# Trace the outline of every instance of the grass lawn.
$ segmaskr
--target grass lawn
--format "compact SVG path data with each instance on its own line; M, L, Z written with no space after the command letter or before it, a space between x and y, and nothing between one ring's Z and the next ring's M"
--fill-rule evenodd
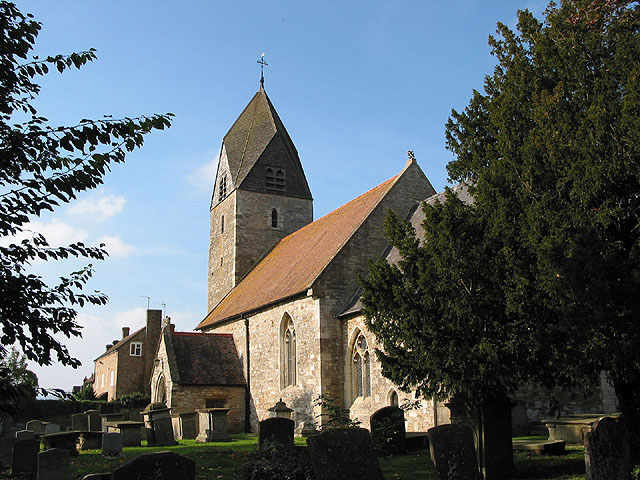
M248 434L232 435L233 441L228 443L213 443L205 444L197 443L193 440L183 440L175 447L139 447L125 448L123 457L115 459L104 458L98 450L84 452L71 460L71 480L81 480L85 474L94 473L111 472L121 465L144 453L169 450L196 461L196 478L200 480L209 479L232 480L237 467L243 463L246 453L255 449L257 445L257 436ZM565 456L541 456L524 453L515 453L514 460L517 471L512 478L544 480L585 480L584 467L584 449L573 447ZM416 479L435 480L435 473L427 451L380 459L380 464L386 480L411 480ZM306 445L306 438L297 438L296 445ZM12 478L6 474L0 474L0 478Z

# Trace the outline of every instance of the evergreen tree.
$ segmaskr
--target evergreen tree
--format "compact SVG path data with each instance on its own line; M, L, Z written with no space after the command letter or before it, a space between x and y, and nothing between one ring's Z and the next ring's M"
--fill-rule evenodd
M446 127L447 145L456 157L448 166L450 180L468 182L475 201L472 206L459 206L450 195L443 206L427 207L424 246L411 245L412 232L398 233L391 220L392 243L404 257L397 267L376 263L364 284L364 305L372 330L381 338L385 353L380 354L385 374L404 385L417 384L426 393L478 390L478 383L465 380L476 372L509 391L522 381L569 387L597 378L599 371L607 371L613 383L621 410L636 438L640 437L640 165L640 8L636 0L565 0L559 5L550 3L541 22L528 11L519 11L518 34L498 23L498 38L489 37L497 65L492 75L486 77L484 92L475 92L464 112L454 112ZM408 313L415 317L413 323L402 323ZM467 298L460 293L471 284ZM493 361L506 363L496 370Z
M0 356L7 354L2 346L19 344L27 358L40 364L51 364L54 360L76 368L80 364L53 335L58 333L68 337L81 335L75 308L88 304L104 304L108 297L98 292L87 294L81 292L92 273L91 265L60 279L56 285L47 285L43 279L29 272L30 264L36 260L57 260L72 257L84 257L96 260L104 259L107 252L101 247L90 247L80 243L59 247L51 247L42 235L36 233L21 242L13 237L25 231L30 220L75 198L78 193L100 185L111 164L124 162L126 153L142 145L144 135L155 129L164 129L170 125L170 114L117 120L107 117L97 120L83 119L73 126L53 126L35 110L33 103L40 91L37 78L48 74L54 69L61 73L70 68L78 68L96 58L94 50L44 58L29 57L41 26L31 15L23 15L14 4L2 0L0 8L0 236L8 246L0 246L0 322L2 326ZM11 394L11 386L3 376L0 380L0 391L5 395Z

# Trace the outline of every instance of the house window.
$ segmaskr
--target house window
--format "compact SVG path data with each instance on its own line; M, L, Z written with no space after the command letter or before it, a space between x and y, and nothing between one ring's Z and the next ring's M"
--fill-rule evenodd
M353 346L352 353L352 367L353 389L356 397L371 397L371 366L370 355L366 339L362 333L359 333Z
M226 403L226 399L224 398L209 398L205 400L205 408L224 408Z
M282 389L296 384L296 335L293 321L289 315L285 314L282 320L281 333L281 380Z
M275 169L269 166L266 170L265 179L265 184L267 193L285 193L285 174L284 170L279 168Z
M271 212L271 227L273 228L277 228L278 226L278 214L277 209L273 208Z
M116 372L112 371L111 370L110 377L110 386L114 386L114 373Z
M221 201L226 197L227 193L227 188L226 175L222 172L219 182L219 200Z
M130 356L141 356L142 354L142 343L140 342L132 342L130 345Z

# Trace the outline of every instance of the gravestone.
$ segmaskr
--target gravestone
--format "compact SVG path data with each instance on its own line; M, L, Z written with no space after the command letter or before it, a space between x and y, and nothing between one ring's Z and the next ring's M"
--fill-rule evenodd
M76 444L77 450L81 451L92 450L98 450L102 448L102 436L104 432L97 432L85 431L79 432L75 431L78 435Z
M15 443L15 438L11 437L0 437L0 470L9 466L10 465L13 446L14 441Z
M278 444L283 447L288 448L293 447L294 439L293 441L295 423L294 421L286 418L276 417L274 418L267 418L259 423L259 446L263 447L270 444Z
M68 432L61 432L50 434L46 434L41 437L45 449L66 449L73 456L77 456L78 452L76 446L79 434L77 431L70 431Z
M60 425L53 423L46 423L45 426L45 434L58 433L60 432Z
M406 453L406 431L405 426L404 411L400 408L396 406L386 406L373 413L370 418L371 431L371 435L375 448L384 453Z
M211 408L209 409L197 410L198 416L198 420L199 432L196 438L196 442L226 442L232 440L228 433L227 426L227 417L228 408Z
M123 447L122 436L120 433L104 433L102 436L102 455L108 457L116 457L121 455Z
M125 412L118 412L114 413L112 412L110 413L104 413L100 414L101 422L101 427L102 431L108 431L107 424L112 423L118 421L125 421Z
M180 413L178 414L180 438L185 439L195 439L198 433L198 412L186 412L184 413Z
M587 480L625 480L630 479L630 451L627 431L624 425L617 419L609 417L603 417L594 423L592 432L588 433L585 439L585 463Z
M30 439L24 440L16 440L13 445L11 460L11 475L26 474L35 474L37 467L37 457L40 447L40 443L38 440Z
M151 403L141 413L144 417L144 421L147 438L147 442L148 446L165 446L176 445L170 413L171 409L160 403Z
M156 452L142 455L115 470L112 475L113 480L195 480L195 462L172 452Z
M122 434L124 447L137 447L141 446L141 430L144 425L144 422L128 421L115 421L113 422L107 422L106 427L108 432L114 432Z
M15 437L16 439L21 440L27 440L34 439L35 435L33 431L29 430L20 430L16 432Z
M71 416L72 430L81 431L89 431L89 419L87 413L79 413Z
M38 465L37 476L37 480L69 480L70 470L69 450L53 448L39 453L37 461Z
M26 425L25 429L28 430L32 431L33 433L37 435L46 433L45 428L42 421L38 420L31 420L26 423Z
M88 418L88 431L102 431L102 419L99 410L92 409L85 412Z
M475 448L472 429L466 426L457 424L446 424L429 429L428 433L431 457L436 469L437 480L481 480Z
M371 439L368 431L361 428L337 428L326 430L307 438L307 443L315 475L317 480L352 480L356 479L383 480L382 473L372 445Z

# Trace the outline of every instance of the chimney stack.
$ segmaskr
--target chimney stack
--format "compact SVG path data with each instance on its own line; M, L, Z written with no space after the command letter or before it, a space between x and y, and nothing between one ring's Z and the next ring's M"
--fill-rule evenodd
M122 337L123 339L128 336L129 336L130 331L130 327L122 327Z

